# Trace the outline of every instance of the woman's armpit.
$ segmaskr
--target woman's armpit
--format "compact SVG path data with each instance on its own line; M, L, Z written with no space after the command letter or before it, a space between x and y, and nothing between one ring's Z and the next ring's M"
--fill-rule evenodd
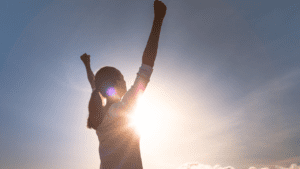
M147 83L147 82L144 81L141 77L137 77L137 78L134 84L124 96L122 100L122 103L125 105L130 106L130 105L135 103L137 100L143 93L146 87Z

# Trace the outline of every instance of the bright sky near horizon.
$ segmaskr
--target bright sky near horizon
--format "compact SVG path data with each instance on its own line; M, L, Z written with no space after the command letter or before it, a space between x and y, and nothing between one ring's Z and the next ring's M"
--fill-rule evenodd
M143 104L145 124L154 126L145 132L141 139L141 151L144 169L175 169L187 163L192 163L197 168L219 165L224 167L231 166L237 169L248 169L253 166L257 168L277 166L288 167L292 164L300 165L300 36L300 2L296 0L248 0L163 0L167 7L167 13L162 27L157 58L152 76L143 98ZM149 36L153 19L153 0L134 1L124 0L88 0L60 1L52 0L40 1L2 0L0 4L0 37L1 41L0 78L0 169L16 168L33 169L70 168L74 169L89 168L99 168L98 139L94 130L86 129L86 121L88 114L87 106L91 91L84 67L79 57L84 53L91 54L91 68L95 72L103 66L114 66L122 72L127 82L127 89L131 86L141 63L141 58Z

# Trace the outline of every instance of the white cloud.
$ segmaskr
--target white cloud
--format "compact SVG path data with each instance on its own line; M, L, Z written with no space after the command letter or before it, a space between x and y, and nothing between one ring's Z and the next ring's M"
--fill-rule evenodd
M219 165L211 166L210 165L206 165L195 162L196 163L187 163L179 167L178 169L234 169L234 168L230 166L226 167L224 167L224 168Z
M195 162L196 163L187 163L179 167L178 169L233 169L235 168L231 166L223 167L219 166L221 165L209 166L211 165L206 165ZM300 164L299 166L296 164L291 164L289 168L287 168L279 166L275 166L276 169L300 169ZM255 167L251 166L253 167L249 167L249 169L260 169ZM262 169L270 169L267 167L262 167L264 168L259 168Z

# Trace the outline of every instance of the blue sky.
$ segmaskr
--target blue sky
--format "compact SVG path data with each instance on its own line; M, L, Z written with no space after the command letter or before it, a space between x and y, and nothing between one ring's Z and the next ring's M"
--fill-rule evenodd
M168 9L162 28L157 58L151 80L145 93L142 111L149 120L144 122L153 128L141 137L141 151L144 168L173 169L185 164L197 162L198 167L219 165L247 169L253 166L258 168L280 166L287 167L300 162L300 58L299 52L300 4L297 0L275 1L210 0L197 1L163 0ZM0 37L1 41L0 74L0 168L98 168L100 163L98 151L98 142L95 132L86 128L87 106L91 91L84 67L79 58L84 53L91 54L91 66L94 72L107 65L116 67L123 73L127 82L127 89L131 86L141 63L141 57L149 36L153 19L153 1L148 0L140 1L117 0L111 1L13 1L0 1Z

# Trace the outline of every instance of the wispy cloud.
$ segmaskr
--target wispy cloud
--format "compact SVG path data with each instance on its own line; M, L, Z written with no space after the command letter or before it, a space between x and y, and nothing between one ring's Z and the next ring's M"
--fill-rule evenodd
M286 95L300 86L300 70L296 69L275 79L269 81L251 92L235 104L236 108L236 113L232 113L232 117L228 117L240 121L234 125L227 131L225 135L233 134L234 140L234 145L232 148L232 152L238 152L240 153L239 157L253 161L262 161L259 163L264 163L267 161L276 161L283 158L290 158L298 155L299 147L297 147L297 141L299 139L299 115L297 116L299 108L298 104L291 103L299 100L299 96L296 92L292 100L290 98L293 94Z
M191 153L196 153L201 162L205 161L211 164L218 162L223 165L227 165L232 164L239 168L248 166L277 165L281 164L288 165L299 161L291 157L299 156L299 145L296 141L300 139L299 134L300 129L298 112L299 108L298 104L293 103L300 99L296 92L292 100L289 93L299 87L300 83L300 69L294 69L294 70L270 80L262 85L257 87L243 97L231 104L225 104L221 102L213 107L206 107L206 111L199 118L191 119L189 125L199 129L195 132L185 137L185 144L197 146L196 151L192 149L187 150ZM288 163L284 163L279 160L290 159ZM230 156L224 155L229 153Z

